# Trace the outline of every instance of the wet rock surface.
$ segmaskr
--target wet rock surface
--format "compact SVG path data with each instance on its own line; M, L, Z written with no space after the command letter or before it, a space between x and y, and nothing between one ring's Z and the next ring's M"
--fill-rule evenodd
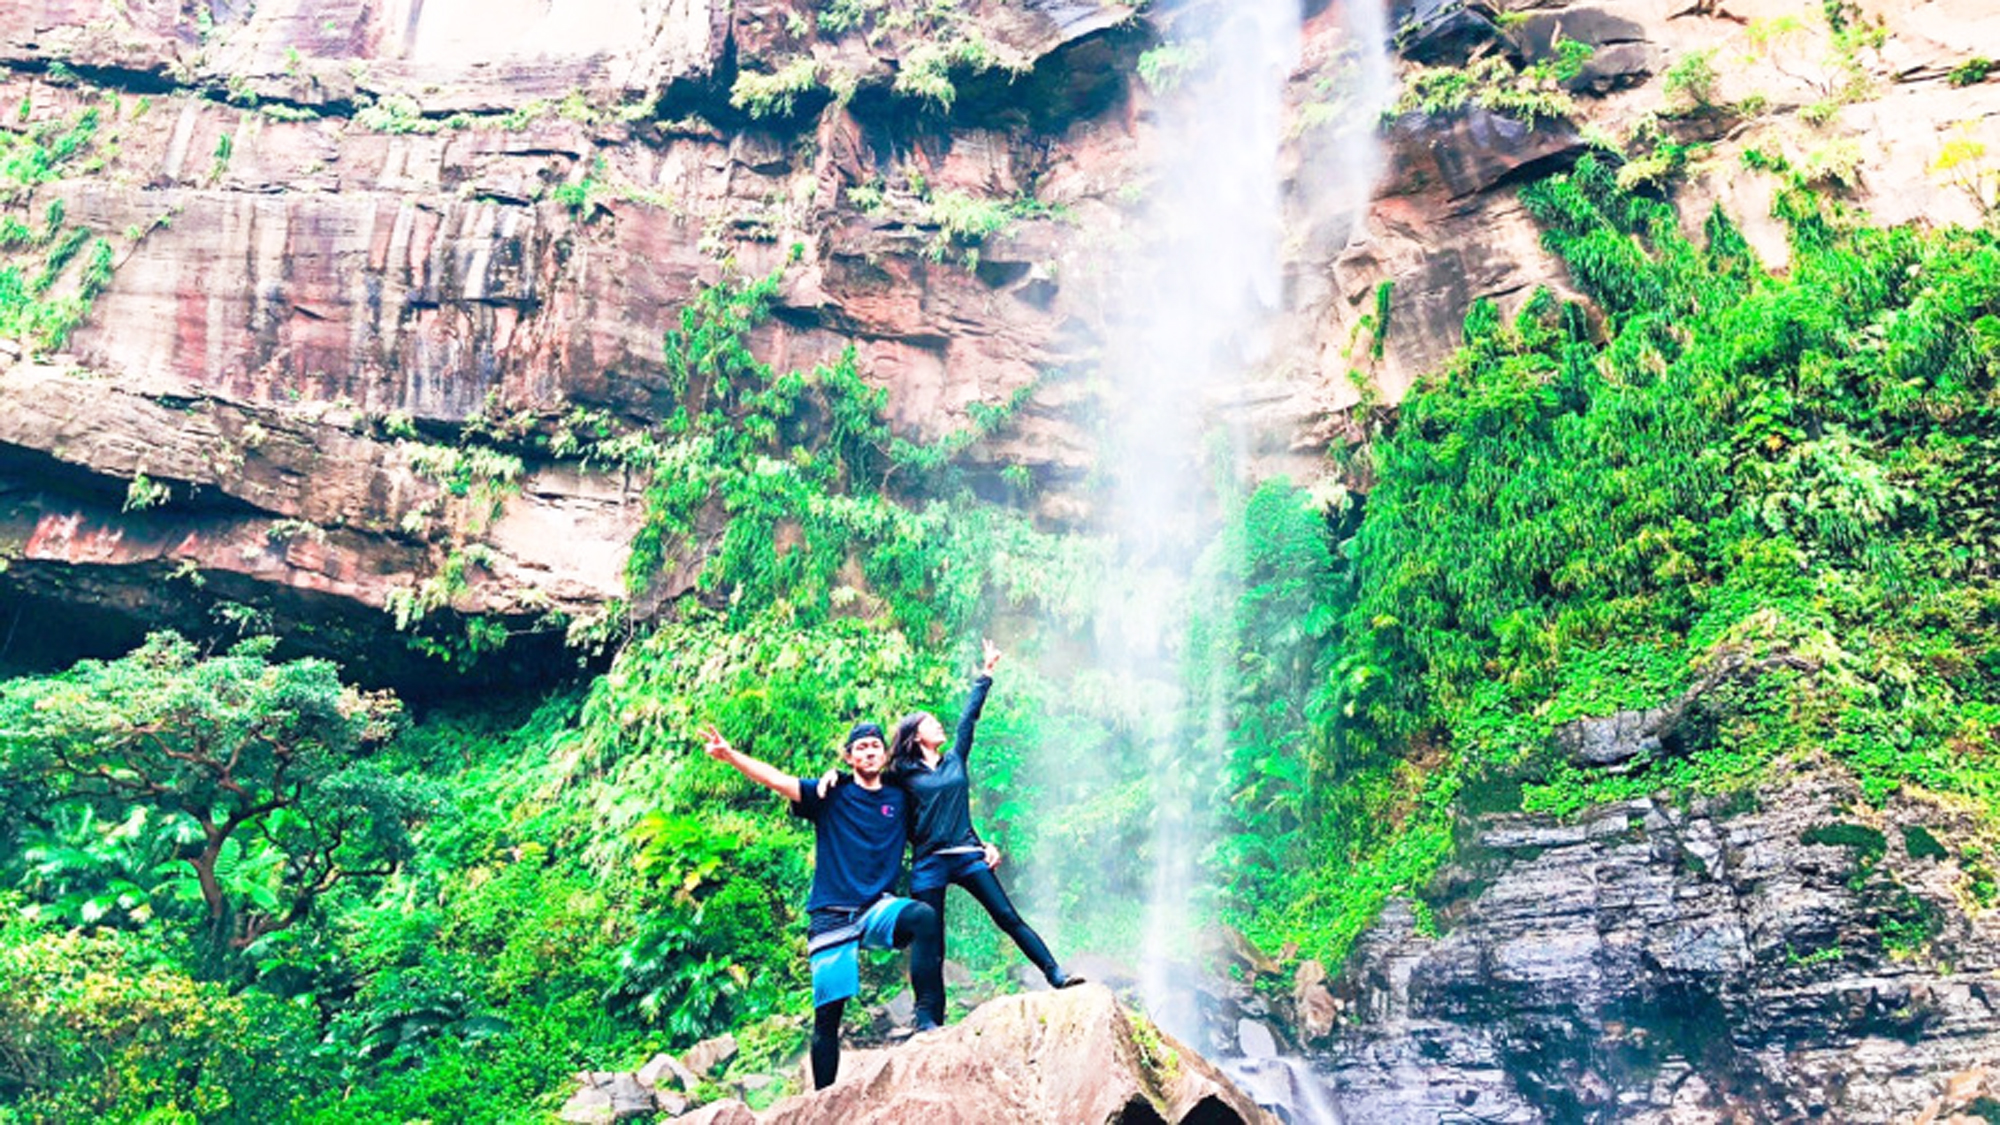
M1522 814L1485 816L1471 830L1470 846L1432 889L1438 937L1422 933L1408 905L1391 906L1329 989L1341 1014L1317 1067L1345 1121L1704 1122L1756 1120L1901 1121L1972 1100L1958 1077L2000 1055L2000 925L1986 909L1966 910L1975 879L1986 879L1971 814L1900 797L1878 812L1832 771L1817 771L1744 799L1679 807L1643 799L1596 808L1573 823Z
M1462 63L1476 52L1499 38L1499 30L1492 18L1494 9L1484 4L1468 4L1461 0L1407 0L1392 6L1390 14L1394 22L1394 42L1399 54L1409 60L1433 65Z

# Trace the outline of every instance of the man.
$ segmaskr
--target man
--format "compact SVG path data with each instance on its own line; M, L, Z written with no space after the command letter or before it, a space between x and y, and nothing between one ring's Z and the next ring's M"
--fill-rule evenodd
M815 1013L810 1056L816 1089L832 1085L838 1070L840 1024L846 1001L858 992L858 949L910 948L910 977L919 1016L916 1032L937 1027L927 1013L943 1011L943 936L939 918L931 906L889 894L900 871L907 839L905 795L900 788L884 785L881 776L889 758L881 727L866 722L855 725L847 736L843 756L852 771L852 783L824 789L817 780L796 777L734 749L712 724L701 731L707 753L791 802L794 814L813 821L815 832L815 871L808 905L808 939Z

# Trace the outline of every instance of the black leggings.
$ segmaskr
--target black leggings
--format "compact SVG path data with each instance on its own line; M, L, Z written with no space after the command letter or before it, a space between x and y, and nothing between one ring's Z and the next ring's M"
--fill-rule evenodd
M920 1029L926 1026L924 1016L932 1011L938 1014L928 1022L935 1024L942 1022L944 988L942 979L943 939L942 919L935 907L920 901L901 910L894 925L893 940L896 949L909 948L911 953L910 974ZM838 1071L840 1028L846 1000L836 1000L816 1007L810 1052L815 1088L822 1089L834 1083Z
M1013 940L1027 959L1047 977L1055 970L1056 961L1046 944L1018 913L991 869L981 868L968 875L955 878L951 881L969 892L988 912L996 926ZM913 892L913 898L932 907L942 928L944 917L945 885L930 890ZM943 1023L942 989L937 994L938 1006L933 1015L936 1022Z
M816 1089L822 1089L832 1084L838 1073L840 1027L846 1001L842 999L816 1006L810 1050L811 1065Z

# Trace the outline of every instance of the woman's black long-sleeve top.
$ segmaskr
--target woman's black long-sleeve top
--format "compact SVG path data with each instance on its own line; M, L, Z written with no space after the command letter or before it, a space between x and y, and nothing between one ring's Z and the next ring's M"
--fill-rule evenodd
M949 849L981 847L981 843L972 826L969 807L969 755L974 739L976 725L993 682L991 676L981 675L974 682L971 695L960 717L951 750L943 755L936 767L926 767L922 761L894 766L884 778L903 787L907 791L910 841L914 856L919 858Z

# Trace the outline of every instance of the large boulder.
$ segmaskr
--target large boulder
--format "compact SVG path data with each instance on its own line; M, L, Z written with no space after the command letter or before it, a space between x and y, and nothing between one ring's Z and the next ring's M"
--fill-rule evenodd
M735 1058L739 1049L735 1036L727 1034L702 1041L691 1048L680 1059L687 1071L699 1078L712 1078L719 1069Z
M1046 1125L1170 1123L1278 1125L1214 1066L1140 1016L1125 1009L1107 988L1091 985L1069 990L1012 995L987 1002L961 1022L891 1049L846 1053L837 1083L827 1089L787 1099L758 1115L736 1102L717 1103L678 1120L703 1125L985 1125Z
M1590 55L1582 61L1580 72L1566 82L1569 89L1601 94L1641 83L1658 69L1662 53L1651 41L1645 25L1630 16L1598 7L1582 6L1525 13L1508 32L1509 42L1520 55L1532 62L1557 57L1560 44L1569 40L1590 47Z
M1397 190L1407 190L1441 186L1449 199L1457 200L1490 190L1505 182L1521 182L1567 168L1587 149L1574 125L1561 119L1540 118L1527 121L1472 105L1457 112L1438 115L1411 113L1398 118L1390 133Z
M568 1125L613 1125L618 1122L650 1119L663 1108L652 1090L637 1082L631 1074L619 1073L583 1072L577 1076L582 1088L559 1110L558 1119Z
M1575 765L1621 771L1647 763L1657 756L1684 756L1712 741L1721 722L1745 703L1741 690L1752 687L1764 674L1781 668L1806 675L1818 670L1814 662L1787 652L1755 661L1734 650L1717 659L1700 678L1677 698L1650 709L1618 711L1606 716L1587 716L1562 725L1555 732L1554 745Z
M1486 5L1466 3L1462 0L1405 0L1392 7L1390 14L1395 23L1394 45L1401 56L1411 61L1431 65L1459 65L1500 36Z

